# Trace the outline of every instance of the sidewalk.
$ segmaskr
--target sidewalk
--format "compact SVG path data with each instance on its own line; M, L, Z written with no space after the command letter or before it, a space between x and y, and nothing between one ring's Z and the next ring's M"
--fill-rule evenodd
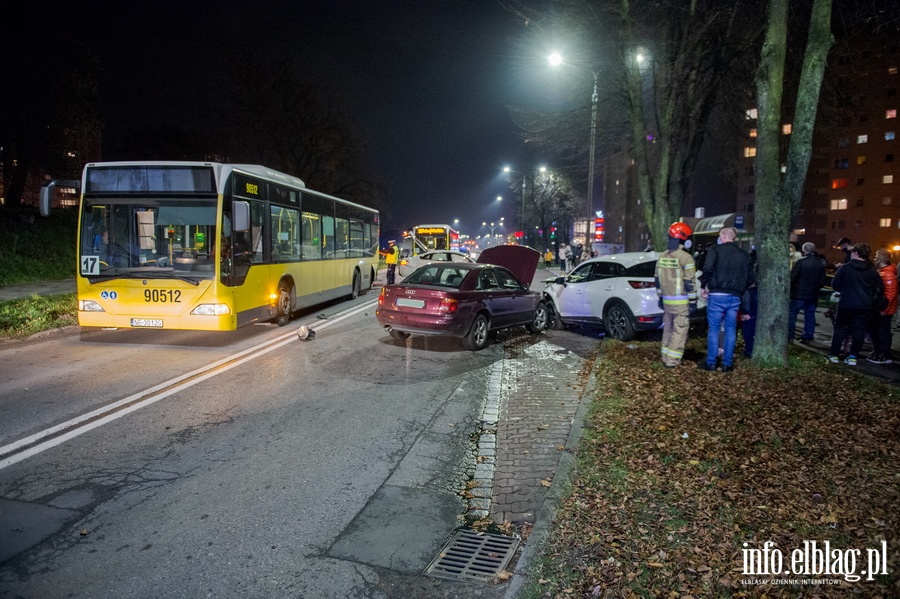
M864 357L859 359L856 367L842 365L835 365L836 368L842 368L857 369L862 373L882 380L891 384L900 385L900 332L895 331L892 336L892 354L893 364L881 365L869 363ZM796 346L821 355L824 361L829 352L833 329L833 325L830 319L825 316L826 308L818 308L816 314L816 324L815 333L812 345L793 344ZM798 337L802 331L804 319L802 312L798 315L797 330ZM862 355L867 356L872 352L872 345L867 342L863 344Z

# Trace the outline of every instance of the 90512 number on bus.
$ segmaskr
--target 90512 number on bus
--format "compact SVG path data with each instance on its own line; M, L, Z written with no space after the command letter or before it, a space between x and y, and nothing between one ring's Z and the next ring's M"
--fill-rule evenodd
M181 290L170 290L146 289L144 292L145 302L152 303L181 303Z

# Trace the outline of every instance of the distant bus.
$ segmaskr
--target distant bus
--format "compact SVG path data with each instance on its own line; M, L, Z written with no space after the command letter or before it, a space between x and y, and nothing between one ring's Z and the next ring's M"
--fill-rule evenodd
M77 288L79 325L87 327L171 329L222 331L269 319L284 326L295 310L346 296L352 298L373 285L377 266L379 215L378 211L306 188L302 180L262 166L196 162L151 162L90 163L85 166L80 184ZM42 200L42 211L50 211Z
M415 256L428 251L437 250L459 250L459 233L448 225L436 224L431 225L420 225L412 228L412 255Z

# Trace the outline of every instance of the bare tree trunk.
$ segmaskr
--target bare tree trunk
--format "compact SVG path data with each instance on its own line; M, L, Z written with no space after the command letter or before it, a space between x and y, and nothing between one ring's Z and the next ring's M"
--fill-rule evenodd
M755 161L756 183L756 242L759 258L759 307L757 321L757 333L753 359L756 364L769 367L785 367L787 363L788 320L790 285L788 246L789 229L793 211L798 207L811 152L812 132L826 57L833 41L830 29L831 0L815 0L798 91L798 101L792 124L792 135L784 181L781 177L779 141L781 135L782 107L789 0L770 0L767 29L756 83L758 116L757 155Z

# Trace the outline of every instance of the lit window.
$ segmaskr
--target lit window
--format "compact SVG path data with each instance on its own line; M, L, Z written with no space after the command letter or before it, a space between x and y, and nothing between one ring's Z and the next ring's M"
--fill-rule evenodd
M755 138L758 136L758 132L756 128L752 128L749 132L749 137L751 138Z
M857 156L856 160L856 164L859 165L865 164L866 160L866 156L862 155L861 156Z
M848 179L833 179L831 183L831 189L842 189L848 187L849 183Z
M898 72L898 67L896 66L890 66L892 67L888 67L888 74L892 75L896 75Z
M848 201L845 197L841 199L831 199L831 210L846 210L848 207Z
M892 119L897 118L897 110L895 109L890 109L886 111L885 116L886 119Z
M782 127L782 134L786 135L790 135L792 132L792 124L788 123L790 124L784 124Z
M884 185L885 184L889 184L893 183L893 175L884 175L882 179Z
M757 108L753 108L746 111L746 118L749 119L757 119L758 117L758 112Z
M890 227L891 225L891 218L881 218L879 221L879 226L883 228Z
M885 132L884 137L885 140L894 140L895 138L895 132L893 131L887 131L889 132Z
M744 150L744 157L755 157L756 155L756 148L754 147L745 147Z
M795 235L801 236L806 234L806 229L804 228L798 228L800 229L796 229L793 231Z
M858 135L856 143L859 144L863 144L867 143L868 139L868 135Z

